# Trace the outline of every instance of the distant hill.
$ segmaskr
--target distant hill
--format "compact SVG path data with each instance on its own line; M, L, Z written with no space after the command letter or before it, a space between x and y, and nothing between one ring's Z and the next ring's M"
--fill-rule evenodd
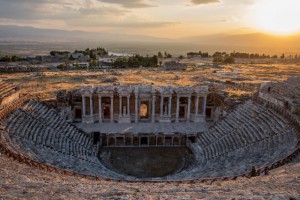
M189 51L198 51L200 50L212 53L216 51L227 51L254 52L272 54L290 53L293 54L297 53L300 54L300 35L291 36L287 37L283 36L274 36L261 33L239 34L222 34L192 37L177 39L170 39L140 35L128 35L120 33L87 32L83 31L73 31L53 29L44 29L25 26L0 25L0 50L7 50L10 44L20 44L24 46L38 42L43 42L48 44L37 44L36 50L39 50L41 45L46 50L55 49L55 47L60 48L60 44L52 47L51 44L58 43L63 43L63 49L70 49L83 48L100 44L118 52L133 52L143 54L155 54L159 51L167 51L176 55L184 54ZM14 48L12 51L18 53ZM30 45L27 49L31 49Z
M255 51L258 49L262 50L267 53L268 52L273 52L274 50L280 52L285 52L289 51L294 52L300 52L300 35L288 36L277 36L260 33L249 33L251 34L228 35L223 34L217 35L202 36L186 38L180 39L183 41L195 44L202 45L208 45L228 47L229 46L234 49L239 50L243 49L246 51L252 49Z
M29 41L58 42L95 41L101 40L107 42L129 41L136 42L142 41L147 42L153 41L156 42L166 42L167 40L165 39L146 36L135 35L133 36L124 34L116 33L114 34L98 32L72 31L65 30L51 29L44 29L25 26L4 25L0 25L0 40L21 41L26 41L31 40Z

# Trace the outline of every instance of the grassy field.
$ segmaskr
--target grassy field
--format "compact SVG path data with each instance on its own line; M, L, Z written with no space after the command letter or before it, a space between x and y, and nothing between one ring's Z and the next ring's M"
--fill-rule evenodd
M238 88L224 85L229 81L240 84L242 83L246 85L257 85L262 82L269 81L277 81L284 80L291 76L300 76L300 64L295 63L291 64L241 64L214 66L194 61L189 61L187 70L173 71L164 71L160 68L146 68L138 69L116 70L81 71L72 71L32 73L0 74L0 78L6 81L20 86L23 92L44 92L48 98L53 98L58 90L67 90L78 89L82 86L107 85L112 85L114 81L126 85L142 84L147 85L165 86L171 84L175 86L185 86L204 85L217 82L221 86L217 86L233 95L239 95L245 93L249 93L256 88L254 87L246 88Z

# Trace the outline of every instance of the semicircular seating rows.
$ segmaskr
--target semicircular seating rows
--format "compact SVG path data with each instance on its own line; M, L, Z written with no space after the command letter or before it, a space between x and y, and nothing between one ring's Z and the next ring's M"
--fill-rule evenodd
M36 101L31 100L22 107L16 110L4 121L2 121L2 127L6 127L1 131L5 137L6 142L11 144L14 150L22 154L26 154L26 156L33 160L62 168L79 173L104 177L123 178L123 176L106 169L100 162L97 157L98 147L94 145L91 137L65 121L54 109L49 109Z
M1 80L0 81L0 104L1 104L3 99L5 99L5 98L10 96L14 94L18 89L17 87L11 84L9 84Z
M288 155L297 148L298 139L294 131L289 125L288 121L275 112L260 105L252 101L248 101L229 114L222 120L213 125L207 132L199 133L196 143L189 143L189 147L195 152L196 161L194 165L185 170L160 179L177 180L199 178L229 176L238 176L250 171L252 166L261 167L266 166ZM46 163L50 165L76 172L90 175L120 179L125 180L133 180L136 178L118 174L104 167L97 157L98 146L94 146L92 138L65 121L56 111L45 106L35 101L31 100L23 106L16 110L4 120L1 121L1 136L2 140L9 144L11 149L41 163Z
M195 167L188 171L185 171L175 175L177 178L182 177L188 178L195 177L211 177L234 176L238 176L251 170L252 165L258 168L270 165L275 161L279 160L292 153L297 147L298 139L296 133L289 125L288 121L275 112L260 105L252 101L247 101L225 117L224 119L216 123L206 132L199 134L197 143L190 144L191 148L197 153Z

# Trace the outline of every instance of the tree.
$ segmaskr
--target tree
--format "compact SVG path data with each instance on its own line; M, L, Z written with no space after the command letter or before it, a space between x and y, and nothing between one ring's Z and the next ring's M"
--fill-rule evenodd
M234 57L230 56L226 56L223 60L222 62L225 64L231 64L235 63L235 61Z
M96 60L92 60L89 64L89 65L94 67L95 66L97 65L97 61Z
M71 60L75 60L72 54L71 55L69 59Z
M53 56L57 55L56 54L56 52L54 51L50 51L50 55Z
M220 56L214 56L213 59L213 63L221 63L222 61L222 57Z
M159 66L163 65L162 64L162 61L159 61Z
M90 59L95 60L96 58L96 56L93 51L90 51L90 56L89 54L90 58Z
M10 57L6 55L6 56L1 58L0 61L1 62L11 62L12 61L11 58L12 57Z
M163 56L161 52L158 52L158 58L163 58Z
M155 55L151 57L147 56L145 57L138 55L134 55L136 56L129 57L117 58L113 64L115 67L120 68L128 67L132 68L136 68L141 66L146 67L152 67L157 66L158 62L158 57Z
M285 54L284 53L279 57L282 59L286 58L285 57Z
M277 59L279 57L276 55L274 55L270 58Z

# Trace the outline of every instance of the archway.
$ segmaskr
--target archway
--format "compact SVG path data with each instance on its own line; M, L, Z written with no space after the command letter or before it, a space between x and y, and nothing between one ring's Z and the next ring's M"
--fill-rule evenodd
M115 146L115 139L112 137L109 138L108 146Z
M142 101L140 105L140 119L149 119L149 101Z
M173 145L179 145L179 138L178 137L174 137L173 140Z

